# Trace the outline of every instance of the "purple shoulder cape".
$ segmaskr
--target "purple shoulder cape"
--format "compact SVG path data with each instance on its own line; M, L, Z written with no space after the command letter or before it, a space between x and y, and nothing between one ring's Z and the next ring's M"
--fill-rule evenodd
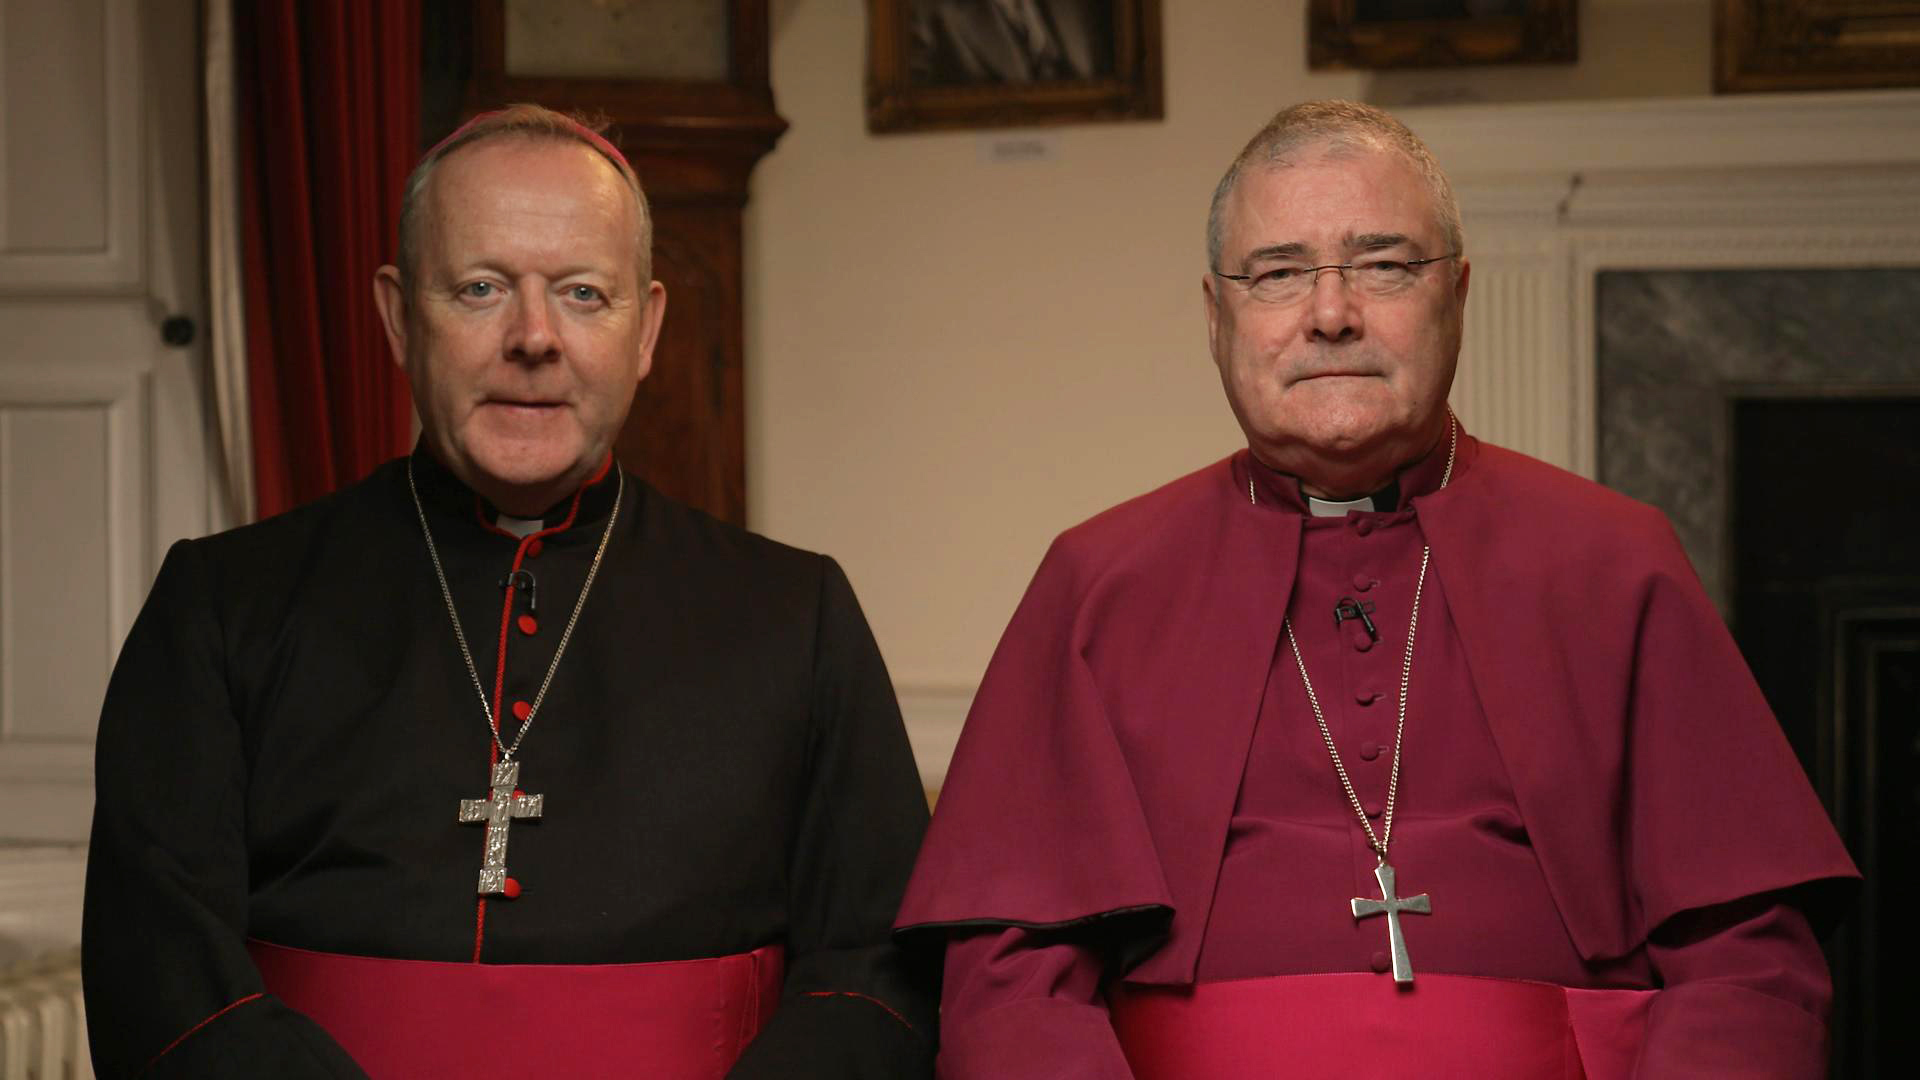
M1082 928L1115 944L1135 983L1191 983L1230 821L1300 550L1301 519L1247 503L1244 451L1066 531L1049 550L997 649L971 711L896 924L903 931L974 925ZM1493 731L1554 898L1577 948L1593 960L1631 953L1661 921L1680 911L1826 879L1857 876L1735 646L1660 513L1599 486L1510 451L1464 439L1454 483L1414 501Z

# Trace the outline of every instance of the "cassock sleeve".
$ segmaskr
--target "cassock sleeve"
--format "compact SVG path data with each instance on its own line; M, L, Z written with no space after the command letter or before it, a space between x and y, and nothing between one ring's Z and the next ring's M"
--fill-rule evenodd
M956 934L948 943L942 997L942 1041L938 1063L938 1080L1132 1080L1132 1073L1120 1048L1100 990L1104 963L1101 950L1047 932L1010 927Z
M119 656L103 706L96 751L96 800L88 862L82 929L84 995L95 1070L100 1077L287 1078L359 1078L365 1074L320 1028L267 993L244 948L249 890L245 821L247 782L239 719L231 701L223 640L201 548L192 541L173 546Z
M1636 1076L1651 1079L1683 1076L1737 1076L1763 1080L1819 1080L1827 1075L1826 1020L1831 1005L1831 985L1824 957L1805 915L1775 894L1683 913L1658 927L1649 940L1649 952L1664 989L1653 1000Z
M814 671L808 789L793 845L790 876L788 970L779 1010L729 1074L731 1080L895 1080L930 1075L935 1042L937 961L910 955L891 941L890 928L928 820L925 798L883 660L844 574L830 559L824 559Z
M1632 895L1647 928L1645 941L1663 988L1652 1005L1638 1076L1734 1075L1792 1080L1825 1076L1830 980L1809 919L1788 897L1827 922L1840 909L1854 882L1851 865L1730 635L1679 554L1675 570L1654 576L1642 602L1629 735L1631 809L1629 839Z

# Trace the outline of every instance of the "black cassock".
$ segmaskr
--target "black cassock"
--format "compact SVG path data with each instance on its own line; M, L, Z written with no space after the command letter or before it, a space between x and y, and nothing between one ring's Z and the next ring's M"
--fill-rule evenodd
M569 644L519 751L521 789L545 797L541 820L513 822L506 861L518 898L477 900L483 828L458 822L460 800L486 797L492 751L479 691L462 660L409 493L406 458L388 464L357 486L280 517L173 548L118 660L102 714L83 938L88 1023L99 1074L210 1077L356 1077L362 1073L320 1027L266 993L245 940L358 956L481 963L598 964L688 960L785 945L787 973L779 1009L730 1076L904 1078L930 1072L937 976L895 951L888 934L927 816L885 665L845 577L834 562L715 522L612 470L555 509L520 561L533 580L502 588L522 540L496 528L484 503L421 449L412 458L419 489L479 678L500 702L505 740L520 727L513 703L535 701L621 488L612 538ZM473 1038L492 1037L486 1004L473 1003Z

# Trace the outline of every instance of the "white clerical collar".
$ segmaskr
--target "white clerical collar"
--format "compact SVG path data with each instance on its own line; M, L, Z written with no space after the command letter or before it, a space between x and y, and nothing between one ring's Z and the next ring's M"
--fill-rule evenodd
M522 519L500 514L495 523L498 528L523 539L528 536L545 528L542 519Z
M1314 517L1341 517L1351 511L1372 512L1376 510L1375 499L1371 496L1342 501L1324 500L1310 496L1305 496L1309 512Z
M1399 509L1400 495L1399 479L1397 475L1387 486L1370 495L1348 500L1327 500L1308 495L1303 489L1300 493L1306 504L1310 515L1317 517L1341 517L1352 511L1367 512L1391 512Z

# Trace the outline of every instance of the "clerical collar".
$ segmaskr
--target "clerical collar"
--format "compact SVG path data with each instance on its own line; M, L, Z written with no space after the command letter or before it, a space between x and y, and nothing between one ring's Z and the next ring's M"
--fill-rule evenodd
M1283 509L1312 516L1342 516L1349 512L1369 512L1390 513L1406 510L1424 496L1438 490L1446 463L1446 445L1444 439L1434 451L1398 472L1382 490L1353 500L1324 500L1305 495L1296 476L1267 466L1246 450L1236 455L1233 472L1242 499L1250 476L1259 492L1258 504L1273 509ZM1455 483L1477 455L1477 442L1461 429L1454 472Z
M1387 486L1370 495L1348 500L1324 500L1301 492L1309 514L1316 517L1341 517L1351 511L1370 512L1392 512L1398 508L1399 498L1399 483L1397 475Z
M429 451L423 441L417 443L413 455L414 470L423 504L437 518L446 517L446 527L451 530L460 519L483 530L518 540L533 533L566 524L568 535L586 525L591 534L596 523L603 523L614 499L616 484L610 482L617 472L611 456L577 493L568 494L536 518L518 518L504 513L464 484ZM458 534L448 532L449 539Z

